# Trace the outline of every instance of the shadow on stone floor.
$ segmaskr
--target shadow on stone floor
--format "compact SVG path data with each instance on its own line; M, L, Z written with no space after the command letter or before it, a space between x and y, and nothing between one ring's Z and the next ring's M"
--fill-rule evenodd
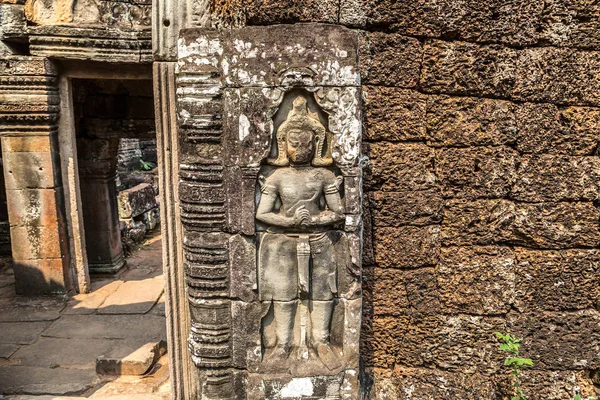
M0 394L12 395L4 398L19 400L34 399L45 400L65 397L101 399L167 399L169 395L167 356L162 356L148 372L141 376L120 376L100 375L96 373L96 358L101 357L111 360L120 360L137 355L145 345L166 340L161 249L161 239L159 235L147 239L143 246L128 258L128 267L115 276L93 277L92 292L73 296L26 298L7 294L10 281L4 273L0 279L0 366ZM14 279L12 283L14 294Z

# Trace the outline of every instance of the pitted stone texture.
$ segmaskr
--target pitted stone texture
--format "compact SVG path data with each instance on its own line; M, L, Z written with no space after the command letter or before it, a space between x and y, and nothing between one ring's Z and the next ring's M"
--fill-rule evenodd
M416 226L437 224L441 222L443 214L443 200L440 192L434 188L429 190L406 192L387 192L379 191L370 193L371 206L374 220L374 225L378 227L393 227L401 225L416 225Z
M440 260L436 270L437 286L440 293L440 301L447 313L464 313L478 315L496 315L506 313L510 310L515 297L516 265L515 256L510 248L493 246L485 247L474 246L470 247L450 247L441 249Z
M528 128L524 120L522 126L517 124L515 113L518 109L517 105L508 101L470 97L427 96L427 142L429 146L442 147L487 146L496 146L515 143L519 130Z
M407 226L395 228L382 227L374 229L375 251L375 259L377 263L383 267L392 268L415 268L428 265L435 265L439 259L440 236L440 225L430 225L422 227Z
M364 86L363 91L365 99L365 139L369 141L417 141L426 139L426 96L414 91L395 88L372 86Z
M154 189L150 184L143 183L131 188L120 192L117 196L119 217L123 219L138 217L138 216L155 208L158 207L156 200Z
M364 152L370 159L370 164L365 173L365 184L368 189L379 189L383 191L406 191L423 190L433 188L436 181L434 170L434 149L419 143L398 144L381 142L366 144Z
M591 203L543 203L537 204L515 203L505 200L482 200L476 201L452 200L445 203L445 213L441 233L441 241L446 245L469 245L512 244L544 249L560 249L578 247L597 247L600 243L598 220L600 216L598 209Z
M244 10L249 25L263 25L304 22L313 22L334 23L338 22L339 4L337 1L329 0L311 0L303 2L295 0L255 0L251 1L243 0Z
M374 32L361 36L361 78L364 83L371 85L382 85L409 88L413 88L417 86L419 79L420 64L422 59L423 49L421 44L417 39L399 35Z
M511 197L517 200L528 202L588 201L596 201L600 195L600 159L596 157L576 157L553 155L533 155L529 157L523 157L517 173L518 178L511 192Z
M436 173L443 196L447 198L498 198L505 197L509 192L516 179L516 170L519 160L517 152L507 147L470 147L472 148L456 149L456 148L437 150L435 163Z
M559 251L555 250L531 250L523 248L515 248L516 263L515 276L516 290L514 303L516 308L525 312L558 311L564 311L582 309L590 309L598 306L597 302L600 295L600 278L598 272L600 268L600 252L595 249L576 249Z

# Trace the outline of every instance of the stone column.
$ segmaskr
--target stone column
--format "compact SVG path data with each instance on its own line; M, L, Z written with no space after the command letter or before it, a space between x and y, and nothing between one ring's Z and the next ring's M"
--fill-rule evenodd
M117 273L124 265L124 260L118 216L116 178L116 169L119 138L101 139L77 138L77 144L81 195L87 255L90 273Z
M62 293L72 288L72 280L69 265L65 224L57 134L59 99L57 84L57 74L54 66L47 58L12 56L6 55L0 61L0 78L3 84L0 90L0 135L2 139L2 152L16 285L16 291L20 294L41 294Z

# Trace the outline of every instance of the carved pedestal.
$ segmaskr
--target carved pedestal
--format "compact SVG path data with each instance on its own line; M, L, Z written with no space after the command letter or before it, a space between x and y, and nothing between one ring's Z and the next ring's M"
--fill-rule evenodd
M125 265L118 216L116 180L116 165L119 139L97 139L77 138L77 144L82 204L86 246L89 267L90 273L115 273Z
M189 355L195 365L201 399L359 398L359 341L361 310L361 246L360 91L357 61L357 35L342 27L312 24L235 29L223 32L195 29L181 31L177 69L177 96L180 220L183 227L183 266L190 312Z

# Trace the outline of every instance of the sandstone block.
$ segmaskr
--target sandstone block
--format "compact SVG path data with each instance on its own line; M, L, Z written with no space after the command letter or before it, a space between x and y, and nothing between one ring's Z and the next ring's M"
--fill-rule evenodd
M542 47L520 50L516 61L517 69L513 95L515 99L527 101L546 102L573 105L600 105L600 95L598 90L600 86L600 75L594 71L600 71L600 52L594 51L582 51L570 49L562 49L551 47Z
M524 338L522 346L524 356L532 358L538 369L565 370L591 370L598 369L600 365L600 313L595 310L584 310L572 312L550 312L521 314L513 313L509 316L507 323L515 336Z
M552 202L563 201L593 201L598 199L600 195L600 159L596 157L578 157L554 155L534 155L529 157L523 157L517 173L518 177L511 191L511 197L517 200L529 202L539 202L548 201Z
M42 331L49 326L50 322L46 321L40 321L36 322L1 322L0 324L3 334L0 338L0 344L32 344L37 340Z
M38 295L63 294L68 290L69 282L64 272L67 267L66 262L66 258L46 258L44 259L23 259L15 260L14 265L15 281L15 289L17 294ZM13 249L13 257L15 253Z
M597 306L597 300L600 295L600 252L595 249L589 250L577 249L557 251L551 250L542 251L516 248L515 253L517 264L515 269L516 281L515 305L519 310L528 311L562 311L582 309L590 309Z
M590 379L590 373L585 370L563 370L559 371L555 370L547 370L525 369L522 374L523 385L522 386L525 393L535 394L537 398L547 400L559 400L566 399L571 400L575 392L575 387L579 387L584 400L597 393Z
M8 210L12 226L57 226L58 221L57 204L56 205L57 190L53 189L22 189L18 190L10 190L6 191Z
M474 147L472 148L453 148L438 150L436 154L435 171L444 197L489 198L497 198L506 196L516 179L516 170L518 162L518 153L510 148L506 147L489 148L485 147Z
M516 65L518 54L516 50L500 46L492 45L479 46L475 44L460 42L450 42L431 40L425 43L424 48L423 67L421 72L420 85L426 92L481 96L488 96L508 98L512 92L515 85L517 70Z
M158 341L156 342L150 342L145 344L125 357L101 356L96 359L96 373L104 375L135 375L140 376L148 372L160 357L166 353L166 341Z
M374 85L381 85L411 88L416 87L419 80L420 62L422 58L423 49L420 43L417 39L395 34L390 34L378 32L374 32L360 38L367 41L363 46L367 51L361 54L361 80L367 84Z
M371 141L383 140L388 141L411 141L424 140L426 136L425 114L426 108L426 97L414 91L394 88L370 86L363 87L366 128L364 134L365 139Z
M480 315L495 315L508 312L515 297L515 280L516 260L511 248L491 246L487 247L471 246L473 247L447 247L441 249L439 263L436 269L437 283L440 299L444 309L452 313L464 313Z
M310 0L307 2L302 2L294 0L287 0L283 1L273 0L258 0L256 1L243 1L247 20L250 25L263 25L287 23L308 22L315 22L336 23L338 19L339 7L339 2L329 0L323 1Z
M15 226L11 228L11 237L12 253L15 260L33 260L54 258L55 259L62 257L60 238L57 226Z
M134 187L120 192L117 198L118 204L119 218L126 219L136 217L143 214L148 211L152 210L158 206L153 187L147 183L142 183Z
M398 349L406 344L401 343L401 339L409 324L410 316L376 316L366 313L363 317L361 332L361 355L363 362L366 366L374 366L387 368L396 364Z
M383 191L413 191L433 188L436 180L434 173L434 150L422 144L416 143L400 144L385 142L367 144L363 153L370 158L370 165L365 172L365 183L368 189L379 189Z
M433 265L437 263L439 255L440 239L440 227L437 225L429 225L431 226L419 227L407 226L396 228L387 227L375 228L374 232L375 244L375 258L377 263L381 266L387 268L415 268L428 265Z
M363 271L363 301L371 303L373 315L407 315L410 311L410 304L407 297L406 286L403 277L406 271L382 268L368 268Z
M599 211L590 203L562 203L518 204L505 200L480 200L471 202L463 200L452 200L445 203L444 223L441 232L441 240L444 245L468 246L470 245L513 244L536 248L544 248L557 249L579 247L595 247L600 243L598 223Z
M370 192L372 212L374 216L374 225L380 227L390 227L402 225L429 225L441 222L443 214L443 202L441 194L438 190L430 189L431 190L403 192Z
M39 188L51 188L59 185L60 179L58 172L54 167L52 154L47 152L24 152L6 153L5 151L3 160L4 164L4 169L8 172L5 174L6 190L18 189Z
M24 136L20 137L6 137L2 138L2 148L3 152L27 152L42 153L51 152L56 140L53 136Z
M468 146L478 146L482 145L495 146L514 143L517 137L518 127L515 113L517 106L513 103L501 100L463 97L435 96L427 96L427 123L428 145L437 147Z

